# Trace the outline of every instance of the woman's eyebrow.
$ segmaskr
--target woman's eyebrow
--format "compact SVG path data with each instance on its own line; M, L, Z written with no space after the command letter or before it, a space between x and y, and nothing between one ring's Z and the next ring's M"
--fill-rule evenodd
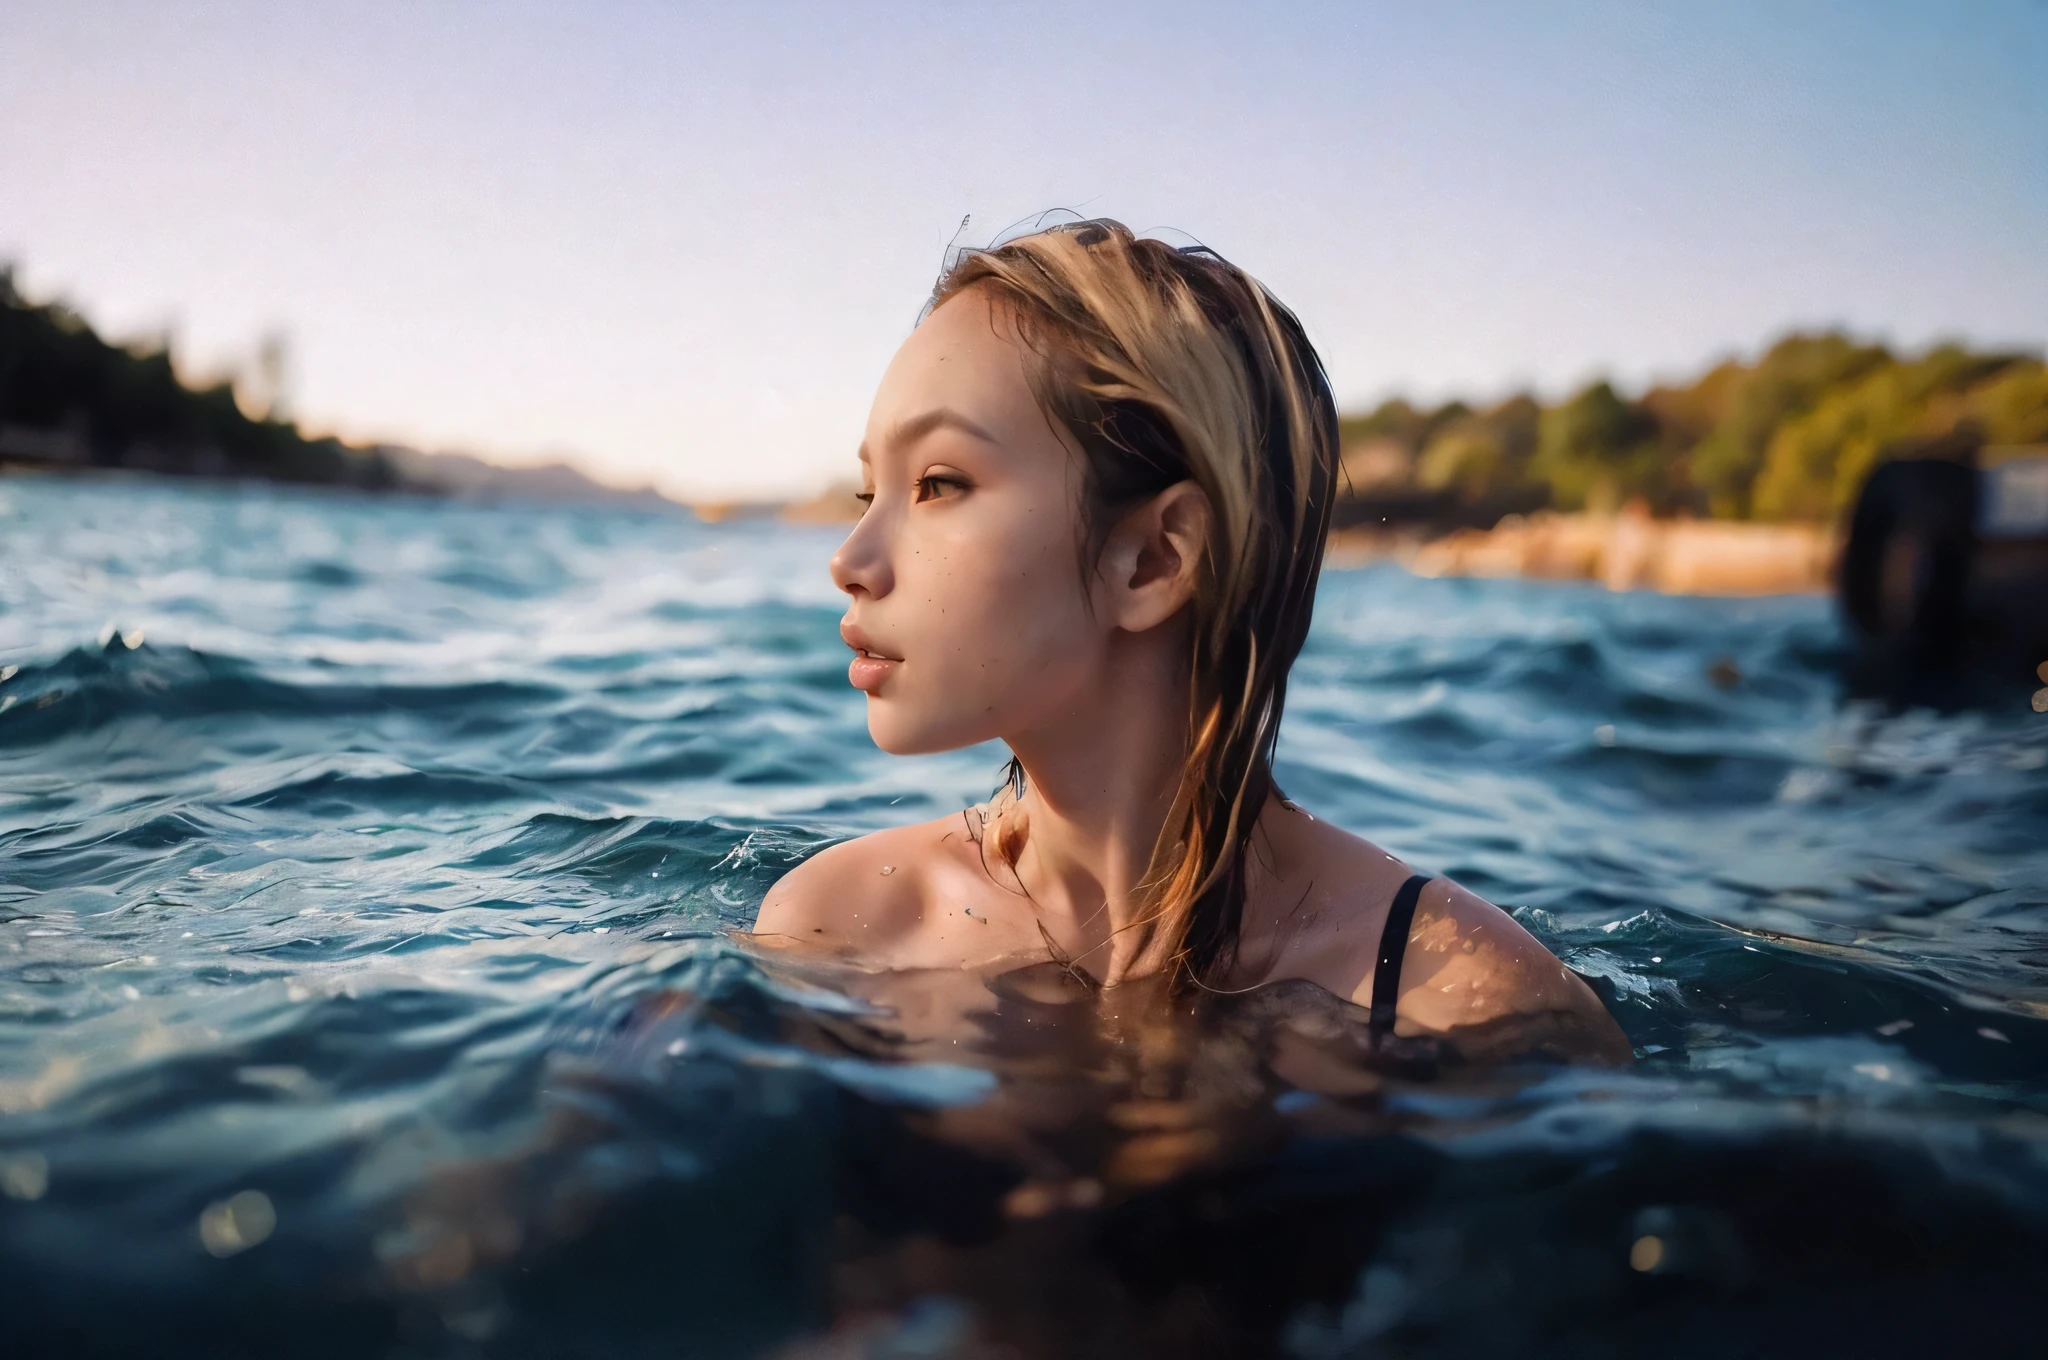
M911 445L942 428L950 428L987 443L994 444L999 442L993 434L963 414L951 408L938 407L901 421L890 430L888 438L891 444L900 447Z

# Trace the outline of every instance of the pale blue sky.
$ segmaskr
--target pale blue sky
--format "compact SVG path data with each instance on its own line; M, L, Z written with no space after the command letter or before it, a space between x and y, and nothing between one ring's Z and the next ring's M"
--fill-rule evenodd
M975 240L1043 208L1072 207L1198 236L1261 276L1303 314L1349 404L1396 392L1493 396L1525 383L1554 394L1603 371L1633 382L1683 373L1797 325L1841 323L1912 346L1946 335L2039 348L2048 334L2048 6L2035 0L1883 3L1149 5L260 4L7 0L0 26L0 247L33 293L65 295L117 336L171 327L194 370L234 363L270 327L292 336L295 409L315 427L517 459L569 455L600 475L702 496L786 492L847 472L875 379L909 326L961 215Z

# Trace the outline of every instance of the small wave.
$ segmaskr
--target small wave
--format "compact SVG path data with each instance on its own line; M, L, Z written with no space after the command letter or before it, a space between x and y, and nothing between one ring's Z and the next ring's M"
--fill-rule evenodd
M778 878L831 840L794 825L748 825L720 817L687 823L655 818L582 818L545 812L525 822L503 838L462 860L459 867L474 870L504 869L514 878L549 883L558 891L571 884L578 899L602 905L622 923L678 919L701 919L741 926L748 925L763 896Z
M433 686L295 683L271 678L249 660L145 642L131 649L117 638L100 649L74 649L51 663L22 665L0 691L0 746L33 746L92 731L136 716L172 720L246 716L285 716L324 720L388 714L450 715L472 722L478 713L540 705L561 698L559 689L509 681Z

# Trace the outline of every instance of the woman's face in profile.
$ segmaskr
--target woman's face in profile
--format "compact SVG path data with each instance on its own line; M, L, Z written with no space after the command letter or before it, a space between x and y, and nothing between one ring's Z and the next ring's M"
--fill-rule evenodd
M1079 565L1079 461L1032 395L1025 351L981 290L971 289L938 307L905 342L884 374L867 425L860 458L869 508L831 562L834 582L852 597L841 631L856 653L849 680L867 693L869 730L880 748L898 754L940 751L1039 728L1068 714L1104 658L1108 631L1088 608Z

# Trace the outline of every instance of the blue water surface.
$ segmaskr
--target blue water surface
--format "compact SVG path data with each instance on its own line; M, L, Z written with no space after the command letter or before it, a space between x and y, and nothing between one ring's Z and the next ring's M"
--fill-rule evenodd
M54 1350L120 1349L152 1334L263 1352L281 1336L351 1354L754 1354L853 1336L837 1354L970 1354L1003 1315L966 1272L853 1305L843 1261L897 1240L1025 1242L907 1211L902 1225L854 1193L890 1148L1018 1078L995 1056L909 1060L878 1045L794 1042L789 1025L856 1025L862 1005L776 973L730 942L783 870L833 840L978 802L999 777L998 749L891 759L867 739L825 568L838 531L581 506L471 505L178 483L3 480L0 485L0 1204L9 1311ZM1772 1307L1773 1235L1813 1232L1811 1297L1847 1289L1879 1352L1924 1321L1898 1298L1928 1281L2038 1281L2048 1167L2048 721L2027 710L1889 714L1843 697L1838 624L1823 598L1679 599L1538 582L1421 580L1387 564L1327 572L1281 734L1280 782L1307 808L1498 901L1604 991L1640 1055L1627 1073L1546 1069L1498 1086L1415 1082L1372 1106L1380 1134L1315 1125L1306 1093L1272 1107L1305 1124L1259 1156L1307 1185L1369 1142L1437 1189L1389 1206L1327 1298L1274 1297L1270 1344L1300 1355L1630 1351L1633 1325L1676 1345L1688 1308ZM603 1293L654 1250L672 1253L656 1284ZM1481 1347L1471 1299L1495 1309Z

